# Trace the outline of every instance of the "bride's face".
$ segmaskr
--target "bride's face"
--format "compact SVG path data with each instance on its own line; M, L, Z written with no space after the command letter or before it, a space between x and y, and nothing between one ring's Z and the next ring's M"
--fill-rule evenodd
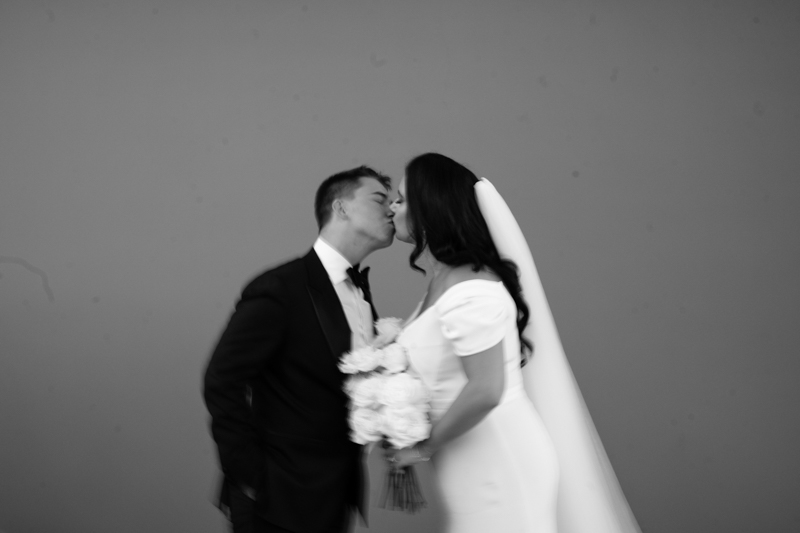
M397 197L391 205L391 208L394 213L393 221L395 228L395 238L400 241L408 243L413 243L413 239L410 233L407 217L406 188L406 181L404 178L398 186L397 193Z

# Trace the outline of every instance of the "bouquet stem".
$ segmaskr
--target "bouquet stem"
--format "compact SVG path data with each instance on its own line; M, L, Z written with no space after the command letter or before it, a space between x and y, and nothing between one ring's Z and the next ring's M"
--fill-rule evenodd
M399 510L413 514L425 508L426 504L424 497L419 487L418 481L412 466L397 468L390 467L386 477L386 482L382 496L379 505L380 508L392 510Z

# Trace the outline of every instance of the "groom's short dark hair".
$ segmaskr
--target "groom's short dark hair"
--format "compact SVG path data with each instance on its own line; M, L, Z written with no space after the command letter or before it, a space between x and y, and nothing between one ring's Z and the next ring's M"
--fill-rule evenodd
M320 230L329 222L332 214L332 204L334 200L352 195L359 185L359 178L373 178L379 181L387 190L391 188L391 179L367 166L363 165L356 168L340 172L331 176L322 182L317 191L315 201L315 214L318 226Z

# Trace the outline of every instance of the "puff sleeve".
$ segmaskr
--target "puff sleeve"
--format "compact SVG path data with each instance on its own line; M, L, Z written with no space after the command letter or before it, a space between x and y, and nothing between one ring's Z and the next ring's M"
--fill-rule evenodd
M506 335L508 326L509 302L513 303L501 282L495 282L483 280L469 280L455 285L442 295L436 305L444 337L451 341L456 355L465 356L483 351L499 343Z

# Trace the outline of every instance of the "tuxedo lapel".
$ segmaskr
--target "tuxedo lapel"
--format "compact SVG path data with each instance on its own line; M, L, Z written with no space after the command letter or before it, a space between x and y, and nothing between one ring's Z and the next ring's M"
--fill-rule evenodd
M318 319L325 336L332 355L337 362L343 353L350 350L351 332L340 301L327 273L316 253L312 250L303 258L308 278L308 290Z

